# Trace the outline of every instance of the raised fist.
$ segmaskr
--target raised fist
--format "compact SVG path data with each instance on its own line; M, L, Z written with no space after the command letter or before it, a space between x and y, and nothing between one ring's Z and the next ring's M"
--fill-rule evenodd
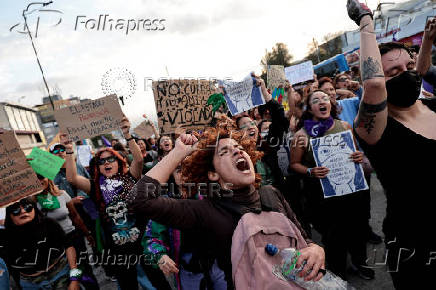
M366 15L369 15L372 19L373 17L371 10L365 5L366 4L361 3L357 0L348 0L347 3L347 9L349 17L358 25L360 26L360 22L362 18Z

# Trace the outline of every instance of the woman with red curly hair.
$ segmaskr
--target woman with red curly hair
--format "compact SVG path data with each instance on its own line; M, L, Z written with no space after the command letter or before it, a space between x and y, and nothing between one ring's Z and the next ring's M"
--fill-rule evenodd
M101 221L101 225L104 232L104 253L108 255L102 262L109 261L104 269L115 276L121 289L137 289L137 278L136 265L127 263L118 263L118 256L127 257L130 255L139 255L142 253L141 238L143 232L143 228L136 224L134 217L127 212L126 200L129 192L136 182L141 176L143 163L143 159L140 149L129 132L130 124L126 117L122 119L121 126L124 136L128 142L129 147L133 155L133 160L129 169L126 159L118 152L110 148L105 148L96 153L92 179L88 179L77 174L72 143L66 140L66 135L62 135L61 139L66 149L66 174L67 180L77 188L89 194L97 206ZM102 236L97 234L97 241ZM117 263L111 263L114 259Z
M136 214L137 218L143 220L151 219L168 226L183 230L193 230L197 232L198 241L198 249L209 255L211 261L217 260L218 266L224 271L228 289L233 289L231 256L232 236L242 214L255 211L259 214L262 210L259 191L260 177L255 173L253 165L263 154L255 150L256 146L255 140L247 138L242 138L243 134L237 131L233 121L228 120L226 124L218 123L217 128L206 128L198 142L197 136L183 134L176 140L175 148L144 176L135 186L131 192L132 201L129 205L129 209ZM295 224L302 234L309 246L301 250L302 256L299 261L308 260L303 272L313 269L306 279L320 280L322 276L317 270L324 267L324 253L323 249L309 240L297 220L294 214L280 192L272 186L264 186L265 191L276 199L279 210ZM199 193L203 194L208 190L208 198L200 200L181 200L159 197L160 185L166 182L181 161L184 185L181 189L191 194ZM236 215L227 205L231 205L238 209Z

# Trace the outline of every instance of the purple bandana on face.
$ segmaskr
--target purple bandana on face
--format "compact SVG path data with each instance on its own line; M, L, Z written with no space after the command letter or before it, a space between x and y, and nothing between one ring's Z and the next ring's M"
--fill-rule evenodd
M307 133L312 137L319 137L323 136L328 129L333 125L334 121L331 115L328 119L322 120L321 121L307 120L304 121L304 127Z

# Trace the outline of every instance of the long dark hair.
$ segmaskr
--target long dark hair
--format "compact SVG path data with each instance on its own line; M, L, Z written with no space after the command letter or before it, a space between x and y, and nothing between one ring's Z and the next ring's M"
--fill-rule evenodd
M312 120L314 116L310 111L311 108L310 101L314 93L319 92L321 92L327 95L324 91L318 89L310 93L306 99L305 103L306 107L297 125L297 130L303 128L305 119L306 120ZM333 119L339 119L338 117L338 113L336 105L332 103L332 100L330 99L331 108L330 115Z
M35 212L35 216L34 220L31 221L31 223L38 224L41 222L44 217L44 216L41 211L37 208L37 204L36 203L32 197L27 197L13 204L8 206L6 209L5 225L5 229L9 232L12 232L20 227L20 226L15 225L15 224L12 220L11 216L13 207L18 203L23 204L32 204Z

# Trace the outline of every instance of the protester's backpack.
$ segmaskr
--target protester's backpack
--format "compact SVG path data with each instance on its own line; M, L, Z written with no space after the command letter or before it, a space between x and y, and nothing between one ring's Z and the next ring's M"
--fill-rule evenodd
M269 289L273 290L280 289L303 289L296 284L281 280L273 274L272 269L274 264L280 264L281 259L280 255L272 256L268 255L265 250L265 246L269 243L274 244L280 249L292 247L298 249L307 247L307 243L302 236L298 228L284 214L277 212L277 203L281 202L275 191L269 190L266 186L260 188L259 192L261 197L262 208L262 212L258 213L250 212L245 214L241 217L233 234L232 241L231 255L232 265L232 277L236 290L241 289Z

